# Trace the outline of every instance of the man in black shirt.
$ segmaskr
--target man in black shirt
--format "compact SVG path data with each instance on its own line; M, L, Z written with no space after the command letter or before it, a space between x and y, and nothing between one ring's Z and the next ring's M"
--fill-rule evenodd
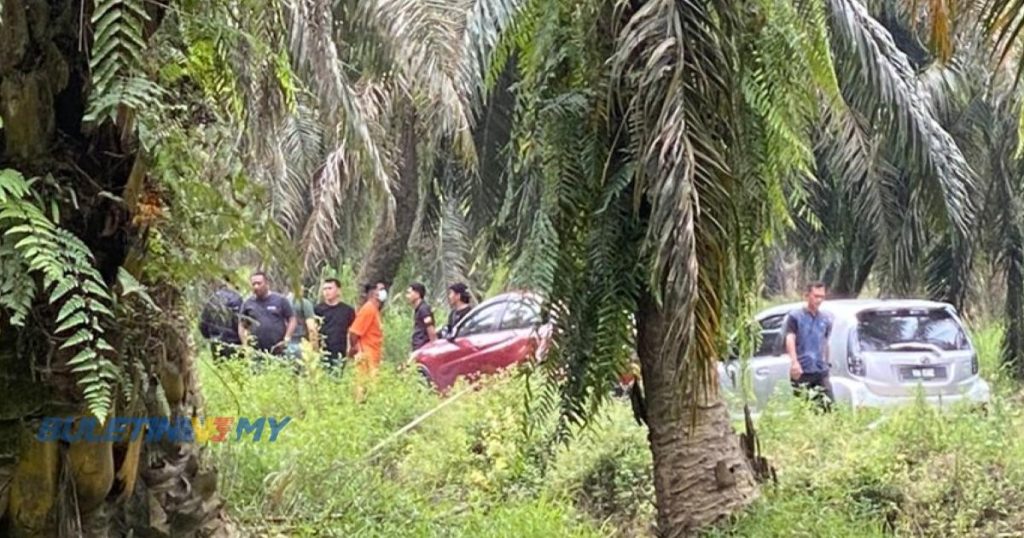
M471 298L468 288L464 283L456 283L448 287L448 301L451 309L447 323L443 330L444 337L448 338L453 337L455 328L460 321L470 312L472 308L470 304Z
M241 342L238 331L238 314L242 305L242 296L231 287L228 279L224 278L219 288L204 306L200 319L200 331L203 337L210 341L211 351L214 358L228 358L233 356Z
M250 333L255 338L254 347L258 350L281 356L291 338L297 323L291 304L285 297L270 291L268 276L262 272L254 272L250 279L253 295L246 300L241 309L240 316L239 333L243 344L248 343Z
M414 309L414 327L411 340L413 352L431 341L435 340L437 336L431 309L424 299L426 293L425 286L420 283L414 283L409 286L406 297Z
M333 369L339 367L348 350L348 332L355 318L355 310L349 305L340 300L340 283L337 279L331 278L325 280L322 286L323 302L315 307L314 312L320 323L318 332L320 339L320 343L325 354L324 358L329 368Z

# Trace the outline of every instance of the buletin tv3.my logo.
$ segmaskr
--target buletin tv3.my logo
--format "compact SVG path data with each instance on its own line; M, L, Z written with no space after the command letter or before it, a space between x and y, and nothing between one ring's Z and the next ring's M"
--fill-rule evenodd
M144 435L143 441L148 443L165 441L178 443L239 441L244 440L275 442L282 429L290 422L291 417L260 417L253 419L246 417L205 417L179 417L172 419L165 417L111 417L102 426L95 417L44 417L35 438L43 442L61 440L67 442L112 442L135 441Z

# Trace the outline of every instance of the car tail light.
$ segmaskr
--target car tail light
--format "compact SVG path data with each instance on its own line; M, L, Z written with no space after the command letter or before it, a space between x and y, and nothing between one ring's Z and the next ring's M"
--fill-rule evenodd
M847 368L848 372L852 375L862 377L866 375L866 365L862 356L859 355L859 347L857 344L857 333L853 330L849 335L848 345Z
M979 372L980 368L978 357L976 353L971 355L971 374L976 376Z
M851 375L860 376L862 377L866 375L866 368L863 359L858 355L851 355L848 357L847 364L848 370Z

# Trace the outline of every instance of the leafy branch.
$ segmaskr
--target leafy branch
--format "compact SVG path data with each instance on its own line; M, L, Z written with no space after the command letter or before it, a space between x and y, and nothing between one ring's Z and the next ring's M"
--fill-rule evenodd
M119 110L122 106L135 111L141 110L157 102L162 92L160 87L142 76L146 44L143 33L144 23L150 19L141 0L98 0L91 18L94 31L94 39L91 52L90 65L93 87L90 96L85 120L92 122L101 121L105 118L117 121Z
M91 413L102 422L110 410L112 385L118 378L118 371L110 358L116 353L104 337L103 321L113 317L111 293L94 265L94 258L87 246L71 233L57 225L56 208L49 217L32 197L31 182L14 170L0 170L0 225L4 230L0 243L0 308L9 312L11 324L16 327L24 327L37 293L46 292L48 304L59 309L55 319L55 334L66 337L59 350L74 354L67 364L78 377L78 382Z

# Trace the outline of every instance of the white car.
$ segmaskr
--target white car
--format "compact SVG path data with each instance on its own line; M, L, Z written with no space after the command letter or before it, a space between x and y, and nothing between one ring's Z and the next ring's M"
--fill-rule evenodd
M980 377L977 353L955 309L950 304L920 300L875 300L832 300L823 302L822 311L834 317L833 329L829 340L830 376L836 401L858 407L885 407L913 402L920 386L927 402L939 406L965 400L980 404L990 400L990 386ZM728 402L739 403L748 399L753 412L762 410L770 398L792 394L789 378L790 360L784 349L784 335L788 313L804 307L805 303L792 303L767 309L755 317L761 328L762 340L759 348L748 362L745 376L740 374L741 362L735 358L719 363L720 385ZM753 399L744 398L740 388L744 383L751 388Z

